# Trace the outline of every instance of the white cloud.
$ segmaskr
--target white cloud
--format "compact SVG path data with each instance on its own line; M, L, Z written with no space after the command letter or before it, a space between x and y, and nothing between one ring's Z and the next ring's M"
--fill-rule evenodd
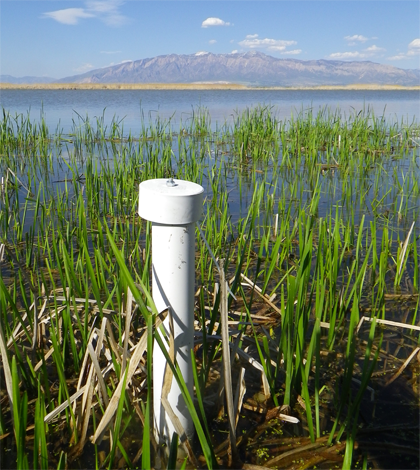
M219 18L211 17L210 17L205 20L202 23L201 27L204 28L216 26L229 26L232 24L224 21Z
M296 50L286 51L282 52L282 54L294 55L298 55L302 53L302 50L300 49L294 49Z
M122 15L119 11L119 7L123 5L123 0L89 0L86 2L87 10L92 12L108 25L115 26L119 26L126 23L127 18Z
M405 53L401 52L394 56L388 57L388 60L400 60L411 59L415 56L420 55L420 38L416 38L408 44L407 52Z
M238 52L238 50L234 50L230 53L233 54L237 54Z
M122 3L121 1L117 0L89 0L86 2L88 9L95 11L99 13L115 13L115 12Z
M415 49L413 48L420 50L420 38L417 38L413 40L408 46L409 49Z
M286 48L286 46L282 45L273 45L268 47L268 49L271 51L281 52L285 52Z
M407 58L406 54L402 53L399 53L398 55L390 57L388 57L388 60L400 60L407 59Z
M298 43L296 41L271 39L267 38L263 39L259 39L255 38L251 39L248 38L243 40L238 43L240 46L253 49L258 48L267 49L273 51L281 51L279 52L285 51L287 46L294 45Z
M358 59L365 58L368 56L365 54L360 52L354 51L356 52L339 52L333 53L328 56L328 58L336 60L343 60Z
M379 47L375 45L372 45L365 49L364 50L364 51L374 53L378 52L382 52L386 50L386 49Z
M407 55L413 56L414 55L420 54L420 38L417 38L410 42L408 46L408 50Z
M92 69L95 68L92 64L88 63L86 63L75 69L73 70L80 73L84 73L87 72Z
M328 56L329 59L338 60L350 60L367 59L382 56L382 54L386 49L376 46L377 45L372 45L361 51L355 51L339 52L333 53Z
M258 37L258 34L250 34L246 36L246 39L254 39Z
M130 59L126 59L128 60L123 60L119 62L115 63L116 62L112 62L107 65L100 67L101 68L105 68L113 66L121 65L126 63L130 63L134 61Z
M61 23L72 25L78 24L79 20L87 18L97 18L109 25L114 26L119 26L127 22L127 18L122 15L119 11L119 7L124 3L120 0L105 0L97 1L89 0L85 2L86 8L71 8L49 12L44 13L44 17L53 19Z
M344 38L348 43L348 45L355 45L366 42L368 39L369 38L362 36L364 35L354 35L352 36L345 36Z
M215 44L217 41L213 39L209 41L209 44Z
M70 8L66 9L49 12L44 13L44 16L55 20L60 23L71 25L74 25L78 23L79 19L86 18L90 18L96 16L88 12L82 8Z

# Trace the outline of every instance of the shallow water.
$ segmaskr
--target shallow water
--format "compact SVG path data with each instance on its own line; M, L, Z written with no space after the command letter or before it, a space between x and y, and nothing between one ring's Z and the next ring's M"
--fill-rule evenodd
M73 119L77 121L77 113L84 117L88 114L91 121L102 116L105 109L105 121L108 125L114 116L123 120L125 131L131 130L133 135L139 135L142 113L146 119L150 117L153 121L158 114L163 120L173 116L173 123L177 126L191 118L193 109L202 106L208 110L212 119L212 127L221 126L225 122L231 122L237 114L247 108L261 104L272 106L279 119L288 119L292 113L296 116L297 112L311 107L316 111L327 106L334 110L338 108L346 115L369 108L378 116L383 116L388 120L403 120L410 123L420 115L420 91L398 90L394 91L374 90L248 90L0 90L0 105L12 114L19 113L27 114L29 108L32 119L38 120L42 111L48 126L54 130L58 122L64 133L69 132Z

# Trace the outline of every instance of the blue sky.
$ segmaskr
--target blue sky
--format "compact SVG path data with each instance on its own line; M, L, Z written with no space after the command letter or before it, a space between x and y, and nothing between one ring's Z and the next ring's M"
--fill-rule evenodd
M0 0L0 73L16 76L46 76L60 78L127 61L169 54L192 54L202 51L217 53L232 53L256 50L279 58L357 60L367 60L408 69L420 68L420 4L419 0L377 1L320 1L316 0L296 1L202 1L72 0L68 1Z

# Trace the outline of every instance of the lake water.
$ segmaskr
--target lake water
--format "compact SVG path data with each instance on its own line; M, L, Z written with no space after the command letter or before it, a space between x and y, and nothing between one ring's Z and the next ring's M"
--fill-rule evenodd
M354 90L206 90L0 90L0 105L12 114L30 112L32 120L38 120L42 109L49 130L53 132L58 124L65 134L72 127L72 120L78 121L77 113L84 117L88 114L91 120L102 116L105 109L105 123L109 124L114 116L120 119L124 118L124 131L131 130L134 136L140 128L142 113L146 120L155 119L157 115L165 119L172 117L174 129L178 128L181 121L185 122L199 106L206 108L210 113L213 127L232 121L235 115L247 108L261 104L272 106L278 118L284 120L304 109L312 107L315 112L327 106L334 110L338 108L346 115L368 108L372 109L376 116L382 116L392 121L404 119L408 124L420 117L420 92L405 90L390 91Z

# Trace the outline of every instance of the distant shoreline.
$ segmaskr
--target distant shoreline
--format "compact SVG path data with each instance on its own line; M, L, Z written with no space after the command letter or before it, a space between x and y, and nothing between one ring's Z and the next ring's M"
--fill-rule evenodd
M252 91L265 90L276 90L291 91L298 90L302 91L309 90L313 91L320 90L354 90L403 91L420 91L420 86L383 85L373 84L356 84L339 86L324 85L305 87L284 87L276 86L266 87L260 86L256 87L231 83L150 83L146 84L140 83L135 84L127 83L105 83L101 84L85 83L52 83L30 84L22 84L0 83L0 90L14 89L19 90L233 90L248 90Z

